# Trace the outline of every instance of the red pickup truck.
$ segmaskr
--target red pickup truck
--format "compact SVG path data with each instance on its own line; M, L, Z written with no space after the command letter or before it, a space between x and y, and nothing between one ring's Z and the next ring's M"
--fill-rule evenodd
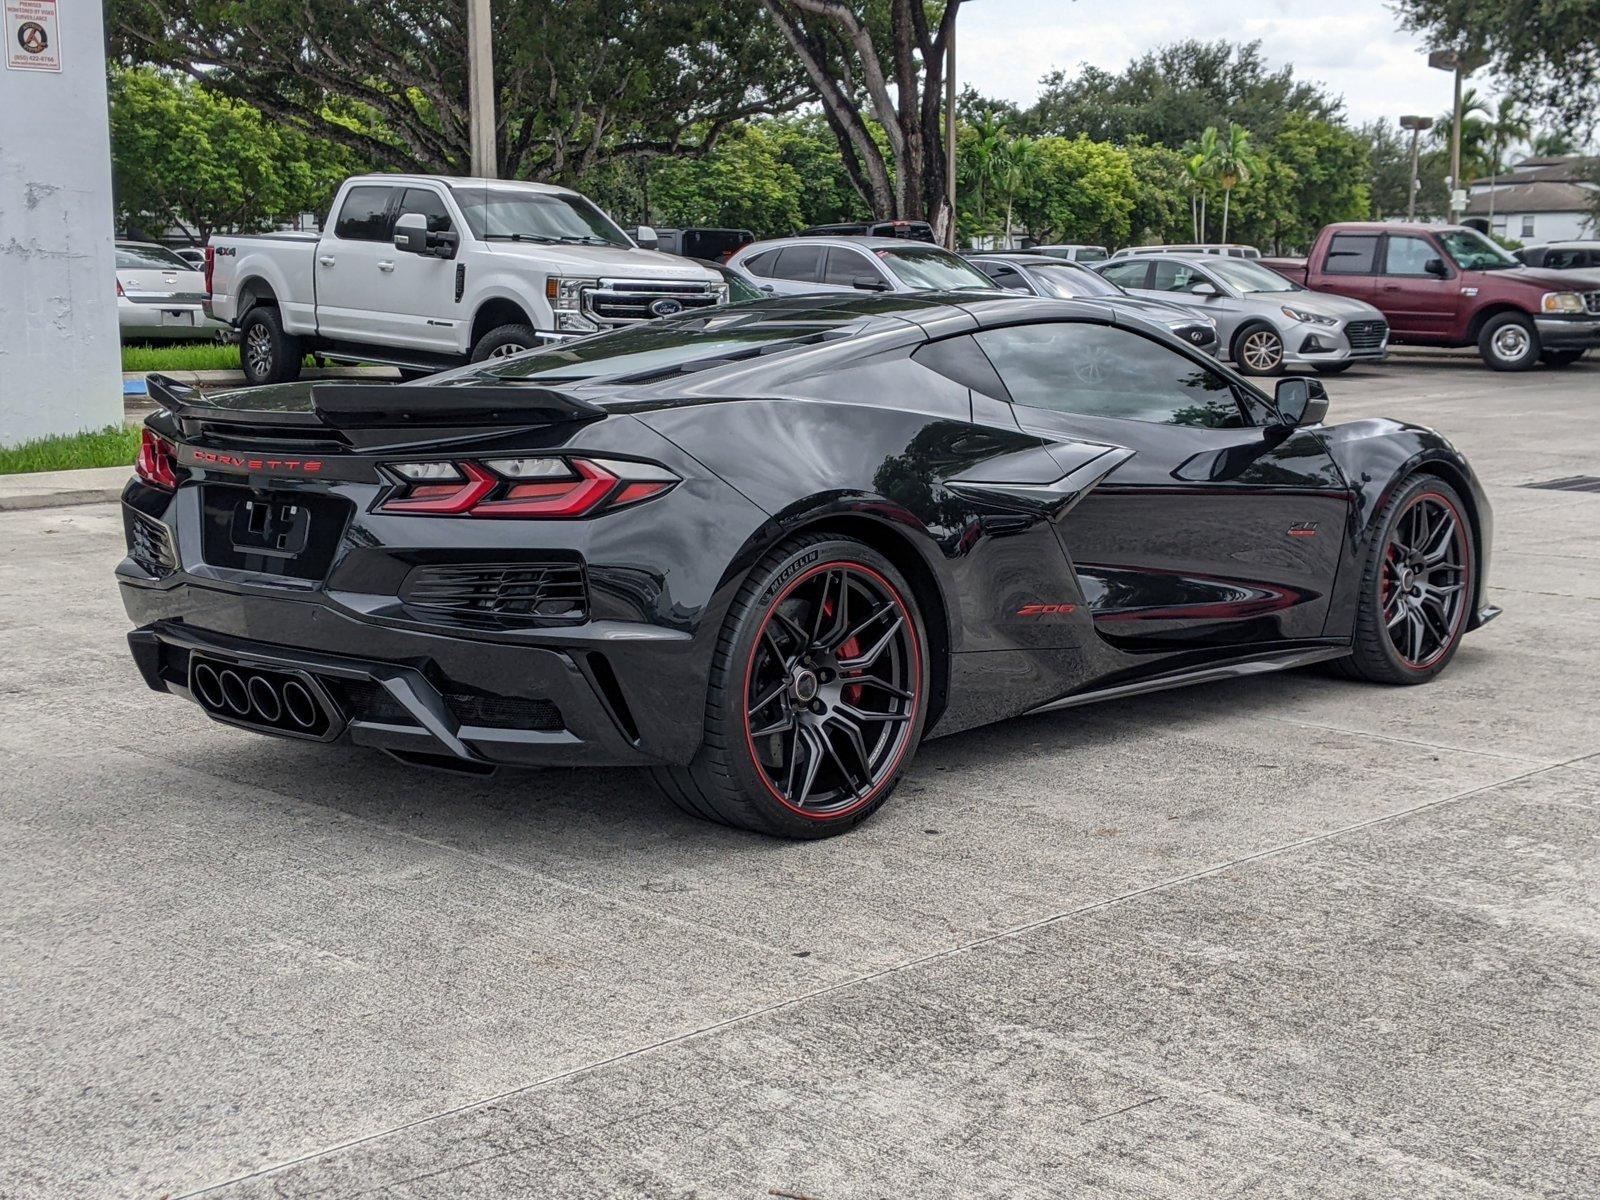
M1600 272L1543 270L1527 267L1476 230L1458 226L1433 227L1413 224L1339 223L1321 229L1307 259L1265 258L1262 264L1311 289L1364 300L1382 311L1390 324L1392 342L1450 346L1477 346L1484 363L1497 370L1526 370L1541 361L1550 366L1566 366L1600 343Z

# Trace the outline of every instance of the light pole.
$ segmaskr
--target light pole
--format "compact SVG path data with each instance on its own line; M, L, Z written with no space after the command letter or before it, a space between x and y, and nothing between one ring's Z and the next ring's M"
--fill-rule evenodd
M1429 53L1428 62L1429 68L1452 71L1454 75L1454 91L1452 115L1451 162L1449 209L1450 218L1453 223L1466 206L1466 192L1461 182L1462 82L1464 77L1483 64L1485 60L1472 52L1461 50L1437 50Z
M1415 218L1416 194L1419 185L1418 174L1419 134L1433 126L1433 119L1425 116L1407 115L1399 118L1400 127L1411 132L1410 159L1410 182L1408 193L1407 220L1412 222Z
M494 178L498 175L496 144L495 111L491 33L490 0L466 0L467 10L470 140L471 172L475 177Z

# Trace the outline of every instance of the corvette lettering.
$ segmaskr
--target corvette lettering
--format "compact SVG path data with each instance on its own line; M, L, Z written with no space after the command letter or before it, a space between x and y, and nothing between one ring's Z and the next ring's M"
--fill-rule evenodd
M194 463L207 467L245 472L268 472L314 474L323 471L323 460L266 458L248 457L219 453L194 448L191 452Z

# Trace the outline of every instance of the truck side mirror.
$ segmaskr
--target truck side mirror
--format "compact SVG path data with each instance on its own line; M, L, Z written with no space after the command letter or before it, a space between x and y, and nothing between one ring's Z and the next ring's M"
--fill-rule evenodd
M1424 271L1429 274L1441 278L1448 278L1448 269L1441 257L1431 257L1424 264Z
M455 258L459 244L459 235L451 230L429 231L426 216L415 213L404 213L396 219L393 235L393 243L396 249L405 252L448 259Z
M1322 381L1297 376L1282 379L1277 385L1274 400L1282 425L1291 427L1317 424L1325 420L1330 403Z
M641 224L631 231L632 238L641 249L654 250L659 248L659 239L655 228Z
M395 249L404 252L425 255L429 253L427 242L428 236L426 216L415 213L404 213L397 218L394 225L393 242Z

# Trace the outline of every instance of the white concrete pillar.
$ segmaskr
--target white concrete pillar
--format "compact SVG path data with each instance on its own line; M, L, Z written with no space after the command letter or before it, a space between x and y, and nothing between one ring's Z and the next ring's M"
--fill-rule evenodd
M0 74L0 446L45 435L99 428L122 421L119 336L116 315L112 201L103 21L101 0L0 0L4 21Z

